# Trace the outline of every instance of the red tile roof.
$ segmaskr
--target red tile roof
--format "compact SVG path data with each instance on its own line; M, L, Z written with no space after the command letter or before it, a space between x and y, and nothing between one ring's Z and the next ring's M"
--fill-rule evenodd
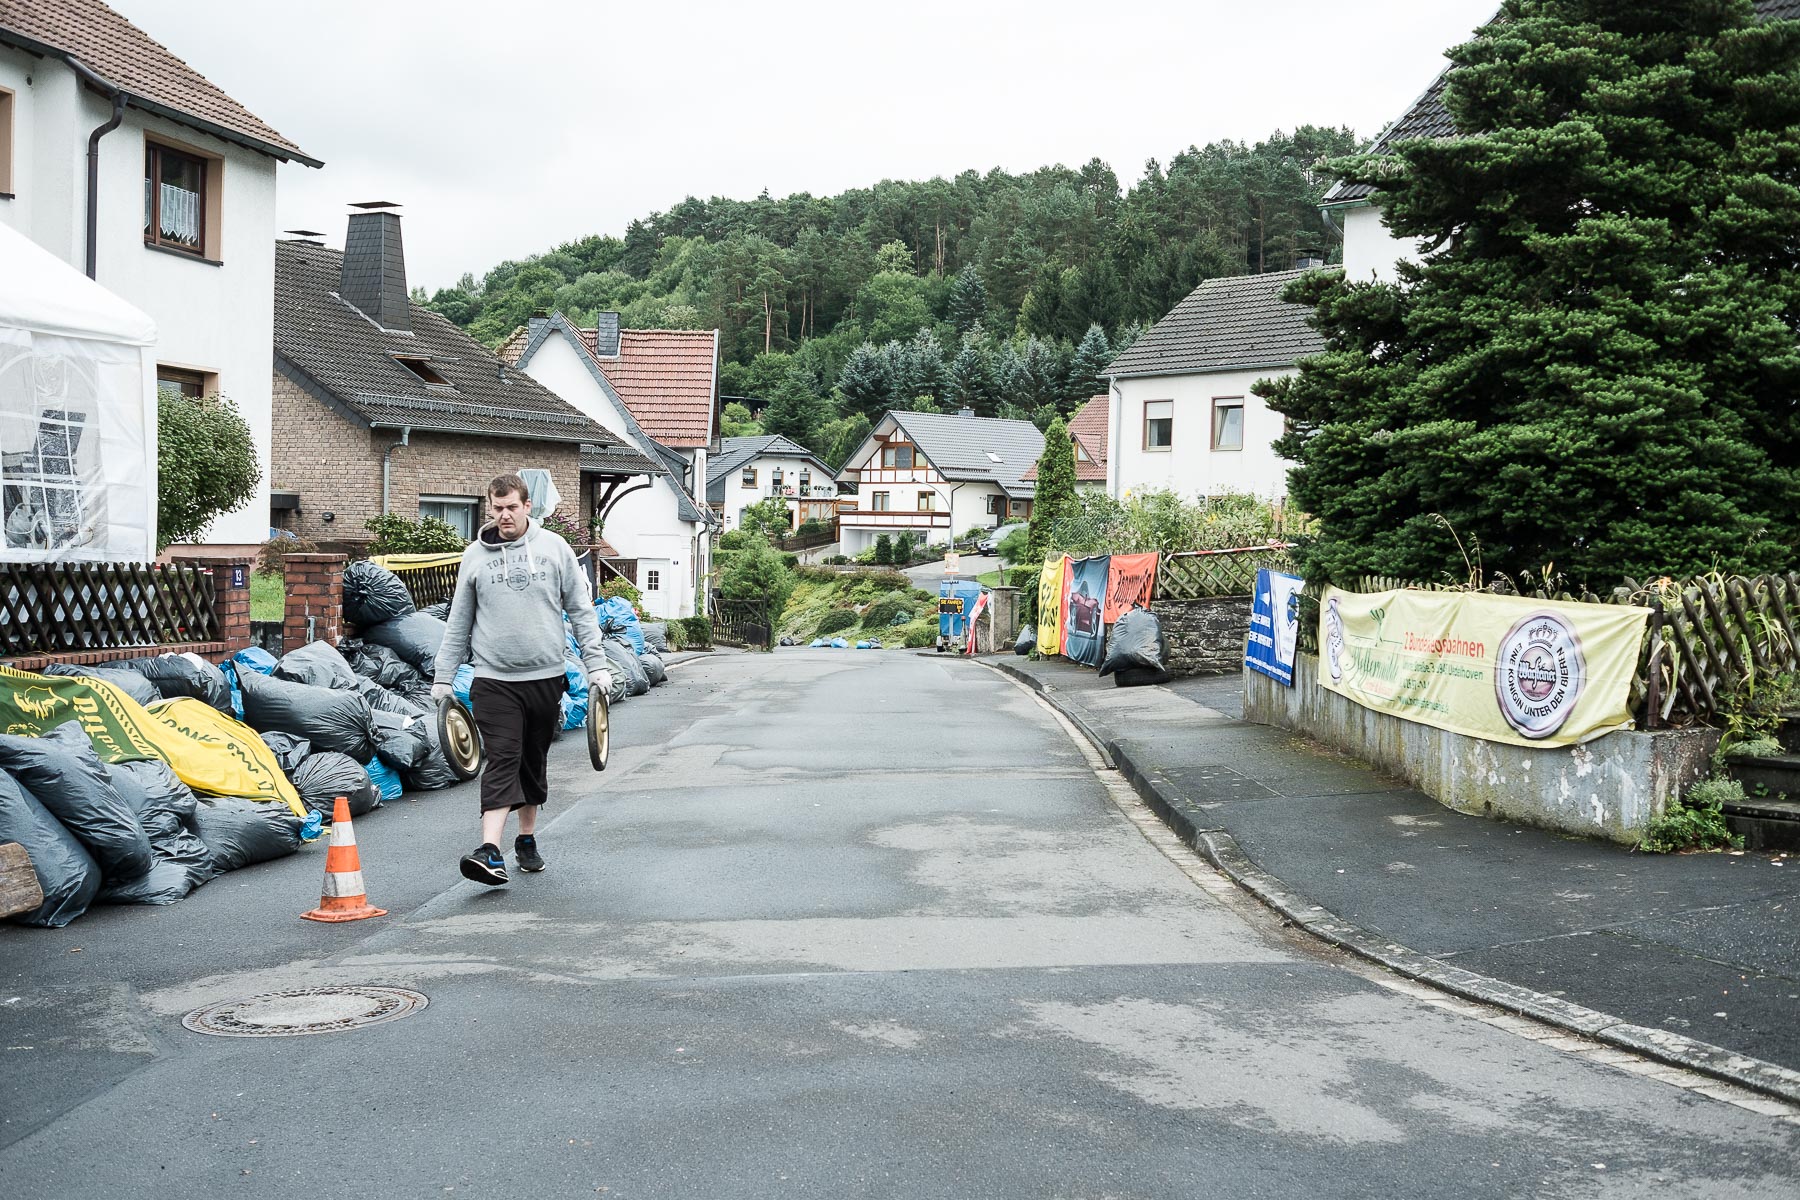
M1092 398L1068 420L1068 428L1072 438L1086 454L1086 459L1077 453L1075 465L1077 482L1106 482L1109 439L1109 395L1101 395ZM1036 464L1024 476L1029 480L1038 479Z
M0 41L33 43L30 48L69 56L128 94L129 102L148 111L166 109L173 119L193 118L196 126L286 159L291 158L316 167L320 164L155 40L100 0L0 0Z
M620 331L619 356L607 357L596 353L596 331L582 330L584 344L633 417L649 436L671 448L703 447L712 444L716 427L716 331L656 330L624 330Z

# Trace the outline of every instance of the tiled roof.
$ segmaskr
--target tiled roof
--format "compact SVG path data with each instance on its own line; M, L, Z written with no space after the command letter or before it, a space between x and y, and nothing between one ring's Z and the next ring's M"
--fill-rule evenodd
M521 325L494 351L498 357L509 365L516 365L530 340L531 334L529 326Z
M1119 378L1284 367L1323 349L1323 338L1307 323L1312 309L1279 299L1286 285L1306 272L1288 271L1206 280L1109 365L1105 373Z
M1398 143L1411 140L1449 137L1456 134L1454 122L1444 103L1444 94L1452 68L1445 68L1402 117L1381 134L1369 149L1369 153L1384 154ZM1323 198L1322 204L1345 204L1366 199L1377 190L1370 184L1338 182ZM1760 16L1769 20L1800 20L1800 0L1756 0L1755 7Z
M132 106L168 117L287 160L292 159L314 167L322 165L117 12L98 0L0 0L0 42L9 42L37 52L76 60L107 82L125 92Z
M616 446L620 440L523 372L505 368L490 351L443 317L419 305L411 305L411 335L384 330L336 295L340 279L341 253L309 242L277 242L274 314L276 368L302 386L374 426L534 440L576 442L603 448ZM450 386L431 386L395 359L397 354L421 359Z
M993 482L1011 496L1030 496L1036 488L1026 477L1044 450L1043 434L1028 421L895 411L888 414L945 478L952 481Z
M654 330L620 330L618 356L604 355L595 330L581 330L583 343L623 402L651 438L677 449L710 446L716 426L716 331Z
M643 455L625 445L603 446L584 444L581 449L580 469L586 473L632 475L657 473L654 464Z
M836 474L819 458L803 446L782 435L762 435L751 437L726 438L722 440L720 451L707 459L707 503L723 503L725 486L728 477L762 456L805 459L815 464L827 479L834 480Z
M1077 482L1105 482L1107 477L1107 458L1109 439L1110 395L1099 395L1088 400L1068 421L1068 431L1085 455L1077 453L1075 464ZM1035 464L1024 478L1035 481L1038 477L1038 470Z

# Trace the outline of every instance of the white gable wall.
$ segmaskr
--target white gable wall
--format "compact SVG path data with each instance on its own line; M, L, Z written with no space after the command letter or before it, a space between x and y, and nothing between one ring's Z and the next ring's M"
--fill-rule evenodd
M1294 374L1293 368L1118 379L1114 382L1108 489L1118 499L1143 490L1168 489L1188 498L1243 492L1273 499L1286 495L1289 463L1275 454L1271 443L1282 434L1284 419L1249 390L1258 380ZM1242 397L1244 410L1243 449L1214 451L1212 444L1214 399ZM1167 450L1145 451L1145 403L1154 401L1172 401L1171 447Z
M217 389L232 399L251 430L263 476L255 495L242 508L215 521L203 540L214 545L250 545L269 536L268 473L271 446L273 309L276 177L278 160L128 106L122 124L100 140L96 281L153 317L159 330L156 362L217 376ZM111 101L84 89L68 66L0 46L0 87L13 92L13 199L0 201L0 219L79 270L86 268L86 151L89 132L111 118ZM218 262L212 263L147 247L143 237L145 142L147 136L218 159Z
M1338 211L1344 233L1343 248L1345 278L1352 282L1366 282L1370 280L1393 281L1396 277L1395 266L1402 261L1417 261L1419 257L1417 242L1394 235L1384 222L1382 209L1371 204Z
M775 494L773 480L775 470L782 471L782 487L794 489L794 494L787 497L790 509L797 509L801 500L834 500L837 494L834 476L808 459L778 455L766 456L760 455L728 474L724 479L723 519L725 531L740 529L740 515L743 509ZM756 470L756 484L747 486L742 483L745 466ZM809 473L809 488L803 495L799 489L799 478L802 471Z

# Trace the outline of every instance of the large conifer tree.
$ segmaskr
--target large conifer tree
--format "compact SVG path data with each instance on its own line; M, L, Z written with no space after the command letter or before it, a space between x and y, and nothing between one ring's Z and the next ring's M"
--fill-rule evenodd
M1052 545L1051 530L1058 521L1074 515L1078 509L1076 494L1076 472L1073 445L1063 418L1056 417L1045 431L1045 447L1036 467L1038 471L1029 529L1027 565L1040 565Z
M1376 185L1391 228L1428 249L1393 285L1313 275L1295 285L1290 298L1315 305L1328 348L1293 377L1259 389L1291 423L1277 450L1296 461L1291 498L1323 521L1323 534L1307 553L1308 574L1346 580L1363 571L1430 579L1466 571L1451 528L1495 571L1555 569L1592 585L1708 569L1793 569L1800 535L1800 348L1800 22L1758 22L1750 0L1507 0L1498 19L1450 56L1456 65L1445 98L1462 137L1399 144L1392 156L1342 164L1346 177Z

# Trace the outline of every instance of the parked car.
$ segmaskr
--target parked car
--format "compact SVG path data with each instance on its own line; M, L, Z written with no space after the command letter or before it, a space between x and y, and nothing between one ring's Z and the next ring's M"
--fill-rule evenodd
M1008 535L1017 530L1026 528L1026 523L1014 523L997 528L978 542L976 547L978 552L984 555L990 555L996 553L999 545Z

